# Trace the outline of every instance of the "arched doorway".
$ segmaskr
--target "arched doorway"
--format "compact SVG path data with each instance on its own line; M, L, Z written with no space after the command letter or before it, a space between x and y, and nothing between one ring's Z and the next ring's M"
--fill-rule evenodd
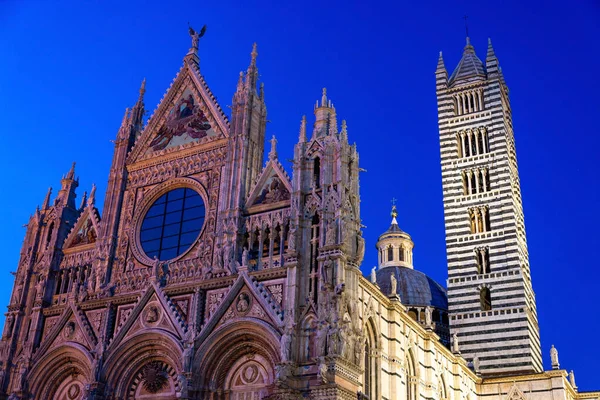
M30 393L33 399L40 400L44 399L69 400L80 400L84 398L85 388L88 383L91 372L91 357L88 351L82 346L76 343L69 343L59 347L43 356L40 360L35 361L35 366L32 370L27 378Z
M148 399L175 400L182 389L178 379L181 369L181 363L183 350L178 340L172 333L158 329L151 329L132 337L113 349L108 349L109 354L106 359L102 373L104 382L110 387L114 388L114 397L120 399Z
M259 400L269 395L275 379L275 366L279 361L279 341L280 335L274 328L263 321L250 318L245 318L222 326L205 338L198 338L201 343L195 358L193 370L194 380L199 389L198 398L208 400Z

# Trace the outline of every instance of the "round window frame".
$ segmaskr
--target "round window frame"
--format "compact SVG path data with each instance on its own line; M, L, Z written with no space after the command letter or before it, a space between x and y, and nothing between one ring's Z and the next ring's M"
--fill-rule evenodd
M145 195L140 205L135 212L129 238L133 238L134 245L131 246L133 254L138 261L148 266L152 266L155 260L148 257L142 247L140 234L141 226L148 211L161 196L173 190L181 188L187 188L196 191L201 197L205 205L205 220L195 241L191 244L189 248L176 257L168 260L160 260L169 263L175 262L184 257L194 248L203 235L206 228L209 210L208 209L208 196L206 190L201 183L194 179L190 178L175 178L160 184L153 188Z

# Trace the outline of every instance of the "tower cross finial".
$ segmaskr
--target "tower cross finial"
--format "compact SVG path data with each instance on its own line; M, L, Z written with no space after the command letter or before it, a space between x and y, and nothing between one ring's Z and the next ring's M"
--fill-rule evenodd
M397 199L393 197L391 200L391 203L393 207L395 207Z
M466 35L467 39L469 37L468 22L468 16L466 15L464 15L463 18L465 22L465 27Z

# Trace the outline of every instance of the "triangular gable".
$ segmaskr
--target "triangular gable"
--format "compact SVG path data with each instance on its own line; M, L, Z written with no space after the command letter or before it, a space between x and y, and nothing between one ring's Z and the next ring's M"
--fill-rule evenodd
M509 400L524 400L525 396L523 392L517 387L515 382L513 382L513 387L512 385L511 389L507 395L506 399Z
M247 202L247 208L260 205L279 205L280 202L289 202L292 190L292 186L289 177L279 162L275 159L271 159L261 173L249 195Z
M49 348L56 346L68 341L80 343L89 349L93 349L97 345L97 340L83 312L71 302L70 302L61 315L56 323L52 327L48 333L44 335L44 339L40 347L36 352L34 357L34 361L46 353Z
M132 162L163 154L214 140L228 137L229 124L227 118L214 97L196 66L191 61L186 61L162 100L135 144L128 158L128 162Z
M317 155L321 155L323 151L323 147L321 143L317 140L311 140L309 147L306 151L307 156L311 157Z
M187 332L187 327L181 320L181 318L170 304L170 300L160 287L153 282L133 308L122 325L118 329L117 334L112 338L107 350L111 349L114 343L120 343L125 339L135 335L138 331L153 328L158 328L170 331L181 339L184 338Z
M267 291L261 283L251 281L244 270L239 276L221 302L217 310L213 313L196 340L201 342L216 329L222 325L237 318L243 318L247 317L261 319L271 324L276 327L281 327L283 323L283 312L268 290Z
M96 242L98 236L100 219L99 214L96 208L88 205L84 208L67 237L62 249L66 249L83 246L89 247Z

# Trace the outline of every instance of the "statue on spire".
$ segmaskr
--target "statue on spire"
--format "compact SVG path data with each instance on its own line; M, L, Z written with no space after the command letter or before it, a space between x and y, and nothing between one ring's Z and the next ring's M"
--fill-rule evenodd
M204 35L206 31L206 25L204 25L200 31L201 32L196 32L188 23L189 29L189 35L191 36L192 40L192 46L190 50L192 52L197 53L199 45L199 39L204 36Z

